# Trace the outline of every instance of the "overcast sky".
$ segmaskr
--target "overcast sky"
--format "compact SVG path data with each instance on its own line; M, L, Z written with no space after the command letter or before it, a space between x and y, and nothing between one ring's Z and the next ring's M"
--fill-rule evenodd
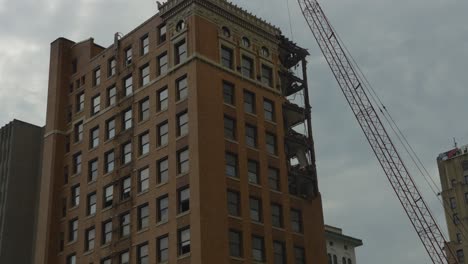
M435 159L438 154L451 148L453 136L461 144L468 144L468 124L464 111L467 107L468 59L468 0L322 0L322 7L360 66L379 94L437 182L438 176ZM322 194L326 224L343 227L345 233L363 239L364 246L357 250L358 263L370 264L411 263L431 263L370 149L300 12L296 0L289 0L293 30L292 38L301 46L310 49L309 68L310 91L313 107L313 121L320 189ZM0 0L0 127L15 118L41 125L45 123L45 116L50 42L61 36L77 41L94 37L97 43L106 46L112 44L114 32L126 33L157 12L155 1L150 0L126 1L118 0ZM286 0L231 0L279 27L290 37ZM442 227L446 230L442 207L420 175L412 173Z

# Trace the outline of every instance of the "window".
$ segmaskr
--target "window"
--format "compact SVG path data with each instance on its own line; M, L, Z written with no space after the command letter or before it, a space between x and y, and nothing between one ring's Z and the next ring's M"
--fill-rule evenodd
M123 130L124 130L128 129L132 127L132 109L130 108L125 111L124 110L123 117Z
M188 94L188 87L187 80L187 76L184 76L176 80L177 94L177 100L179 101L184 99L187 98Z
M245 129L246 145L255 148L257 145L257 128L253 126L246 124Z
M175 55L175 64L178 64L186 60L187 58L187 47L185 39L175 44L175 50L176 54Z
M450 200L450 205L451 209L456 209L456 201L454 197L451 197Z
M266 149L269 154L276 155L277 151L276 144L276 136L272 134L268 133L266 133Z
M352 264L352 261L349 257L348 260L348 264Z
M239 192L235 191L228 190L227 195L228 207L228 211L229 215L234 216L240 216L240 196Z
M123 165L128 164L132 159L132 147L131 142L126 142L128 143L124 143L124 145L122 147L122 161Z
M83 121L79 121L81 122L76 123L74 127L75 141L76 142L82 141L83 137L83 129L84 129L83 125Z
M244 91L244 110L245 112L255 114L255 96L253 93L246 91Z
M108 221L102 223L102 243L103 245L111 242L112 238L112 220L108 220Z
M159 197L157 200L157 208L158 214L157 216L158 222L164 222L168 221L168 204L169 202L168 197L166 194L165 196Z
M258 222L261 222L262 220L262 215L261 200L257 198L252 197L251 196L249 200L250 210L250 216L251 220Z
M258 184L259 184L259 174L258 170L259 166L258 167L258 162L253 160L248 160L248 179L249 183Z
M273 168L268 168L268 177L269 187L273 190L280 190L280 184L279 173L277 169Z
M149 64L147 64L140 68L140 86L144 86L148 84L150 81L150 69Z
M303 247L299 247L295 246L294 248L294 252L295 264L304 264L306 263L305 258L305 252ZM350 262L349 264L351 264Z
M168 69L168 59L167 52L165 52L159 56L158 57L157 59L159 68L158 69L158 75L161 75L166 73Z
M96 214L96 193L94 192L90 194L89 194L87 198L87 215L92 215Z
M190 191L189 187L185 187L183 188L178 190L178 213L182 213L188 211L190 208Z
M242 236L241 232L234 230L229 230L229 248L230 256L237 257L242 257Z
M466 193L465 194L465 203L468 203L468 192Z
M105 153L105 173L109 173L113 171L115 167L115 154L113 150L110 151Z
M291 209L290 213L291 221L291 227L292 231L298 233L302 233L302 216L301 211L295 209Z
M78 263L76 261L76 255L74 254L67 256L67 264L74 264Z
M112 258L111 257L107 257L107 258L102 259L100 263L101 264L112 264Z
M230 83L226 82L223 82L223 91L224 103L232 105L236 104L235 103L234 85Z
M79 153L74 154L73 159L73 170L74 174L78 174L82 172L81 171L82 157L81 152L77 152Z
M253 59L249 57L245 56L242 56L241 70L242 74L244 77L253 78L254 76L254 72Z
M100 85L101 77L101 72L100 68L98 68L94 70L93 75L94 80L93 81L93 85L96 86Z
M120 253L119 262L119 264L128 264L130 263L129 258L130 260L129 256L129 252L127 251Z
M233 55L233 50L230 48L223 46L221 48L221 65L224 67L231 69L233 69L233 64L234 66L233 60L234 56Z
M342 257L342 264L346 264L346 258L344 257Z
M104 208L106 208L112 206L113 202L113 185L109 185L109 186L104 187L103 207Z
M95 228L93 227L86 230L86 241L85 250L88 251L94 249L95 245L95 236L96 238L95 232Z
M78 61L77 59L73 59L72 64L72 72L73 74L77 72L78 68Z
M111 58L110 60L109 58L108 65L108 77L110 77L114 75L115 75L116 71L116 62L115 58Z
M69 241L75 241L77 239L78 235L78 219L74 219L70 221L69 222Z
M168 89L166 88L164 88L158 91L158 111L162 111L167 109L168 107Z
M83 110L84 108L85 96L84 92L82 92L77 95L77 99L76 112L79 112Z
M185 112L178 114L177 119L177 136L183 136L188 134L189 127L188 124L188 114L186 110Z
M149 207L147 203L138 207L138 230L140 230L148 227L149 225Z
M464 178L464 183L467 184L468 184L468 175L465 175Z
M282 228L283 226L283 221L282 206L278 204L273 204L271 205L272 221L272 225L275 227Z
M224 119L224 134L225 138L233 140L237 139L236 138L236 125L235 120L229 117L225 116Z
M158 146L163 146L168 144L168 124L166 120L165 122L159 125L158 126Z
M462 243L462 234L460 233L456 233L457 242L460 243Z
M179 256L182 255L186 254L190 252L190 228L188 227L183 228L178 230L178 250Z
M285 246L283 242L275 241L273 242L274 260L274 264L282 264L286 263L286 259Z
M130 215L128 212L121 215L120 216L120 233L121 237L128 236L130 233Z
M139 136L139 152L140 156L149 153L150 144L149 143L149 134L147 131Z
M115 119L113 118L106 121L106 139L109 140L115 137Z
M264 100L264 116L265 120L274 122L275 121L274 104L272 101L265 99Z
M159 43L161 43L165 41L166 39L166 33L167 29L165 24L164 24L159 27Z
M261 70L261 82L265 85L271 87L273 87L273 75L272 68L268 66L264 65L262 65Z
M270 55L268 48L266 47L262 47L261 50L261 55L265 57L269 57L269 53Z
M158 183L164 183L168 181L169 174L168 171L168 159L167 157L162 159L157 162L158 172Z
M88 181L91 182L96 181L98 174L98 159L94 159L90 161L88 166L89 168Z
M226 165L225 172L227 176L232 177L238 177L238 168L237 155L230 153L226 153L225 156L226 161Z
M78 184L71 187L71 207L74 207L79 205L80 199L80 185Z
M107 104L107 106L111 106L116 104L117 98L116 92L116 88L117 87L113 86L109 88L108 87L107 94L108 99Z
M456 251L457 258L459 263L464 263L464 253L462 249Z
M250 47L250 41L247 37L243 37L242 40L242 45L245 47Z
M176 25L176 31L179 32L183 30L184 28L185 30L186 25L185 21L181 20L180 19Z
M131 192L131 177L127 177L123 179L121 183L121 199L123 200L129 198L130 198Z
M327 254L328 258L328 264L332 264L332 258L331 254Z
M453 222L456 226L457 225L460 223L460 220L457 213L454 213L453 216Z
M256 236L252 236L252 259L255 261L262 262L265 260L264 245L264 241L263 237Z
M138 188L139 192L143 192L148 190L149 186L149 168L147 167L138 171Z
M222 28L223 36L230 38L229 37L231 36L231 32L230 32L229 28L228 28L224 26Z
M70 105L67 106L67 110L66 117L67 123L70 123L72 120L72 106Z
M149 258L148 245L149 244L145 243L138 246L137 247L137 264L149 264Z
M157 259L158 263L167 262L168 260L169 250L168 248L169 240L167 235L163 235L165 236L158 237L157 240Z
M133 92L133 79L131 75L127 77L126 77L123 82L124 82L124 96L128 96L132 94Z
M189 152L188 148L182 150L177 153L178 170L178 174L181 174L188 173L189 169Z
M149 97L145 98L139 102L140 116L139 114L140 121L143 121L149 119L150 114L150 110L149 106L150 102L149 101Z
M148 53L149 51L149 39L148 35L143 36L140 40L141 44L141 55L144 55Z
M132 62L132 51L131 47L127 47L129 48L126 48L124 52L125 52L125 65L129 66Z
M99 144L99 127L95 127L90 130L90 149L96 148Z

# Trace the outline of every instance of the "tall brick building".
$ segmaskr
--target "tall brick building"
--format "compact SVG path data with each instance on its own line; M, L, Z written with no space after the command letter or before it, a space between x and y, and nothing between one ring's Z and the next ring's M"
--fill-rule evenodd
M39 217L35 259L37 264L80 263L326 263L326 253L321 199L318 191L307 88L306 63L307 52L282 36L279 29L223 0L169 0L158 8L160 12L124 36L116 34L114 44L105 49L89 39L78 43L61 38L51 43L50 75ZM304 95L301 106L288 102L287 96ZM302 73L295 77L291 68L302 65ZM304 136L291 128L306 127Z

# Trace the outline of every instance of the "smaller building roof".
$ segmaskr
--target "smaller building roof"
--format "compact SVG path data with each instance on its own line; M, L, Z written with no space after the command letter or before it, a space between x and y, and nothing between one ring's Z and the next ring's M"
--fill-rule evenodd
M342 241L354 247L362 246L363 244L362 240L349 236L343 234L341 228L325 225L325 235L327 239L332 239Z

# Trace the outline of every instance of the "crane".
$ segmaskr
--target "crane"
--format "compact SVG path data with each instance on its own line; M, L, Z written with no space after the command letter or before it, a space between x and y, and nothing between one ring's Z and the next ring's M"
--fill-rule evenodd
M298 0L301 11L342 91L381 166L422 243L429 256L434 264L445 263L458 263L451 249L447 246L447 242L403 161L384 126L364 87L364 82L351 60L318 2L314 0Z

